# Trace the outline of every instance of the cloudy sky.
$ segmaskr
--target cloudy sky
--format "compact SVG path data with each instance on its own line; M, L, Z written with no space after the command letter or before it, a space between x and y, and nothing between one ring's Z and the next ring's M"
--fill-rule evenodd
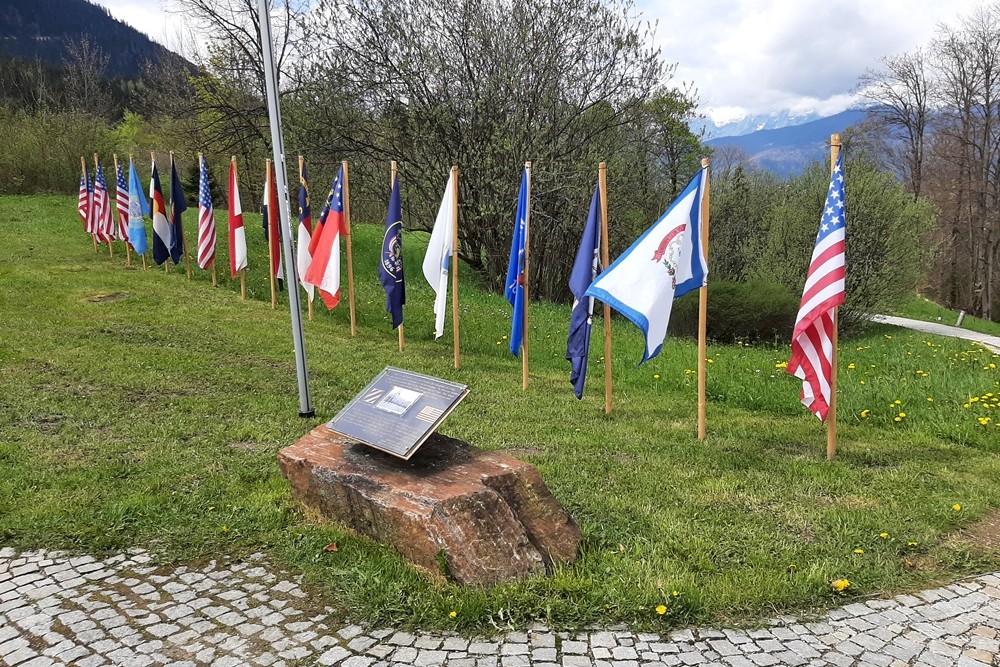
M814 110L825 115L843 110L852 100L850 92L860 76L882 56L907 51L930 40L941 22L952 24L981 4L981 0L841 0L835 3L818 0L699 0L693 3L676 0L636 0L644 17L657 22L656 38L666 61L678 63L677 79L693 82L699 90L703 111L718 121L750 114L789 110ZM114 15L172 48L177 48L178 18L164 11L167 0L95 0L109 8Z

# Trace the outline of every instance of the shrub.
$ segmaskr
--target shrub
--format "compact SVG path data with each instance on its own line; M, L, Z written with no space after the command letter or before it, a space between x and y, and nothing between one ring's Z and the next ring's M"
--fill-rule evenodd
M709 338L721 342L733 342L741 340L747 342L774 342L790 340L800 299L783 286L762 281L741 283L726 281L709 282L707 330ZM677 300L674 305L670 323L670 331L672 335L697 337L698 327L698 292L692 292Z

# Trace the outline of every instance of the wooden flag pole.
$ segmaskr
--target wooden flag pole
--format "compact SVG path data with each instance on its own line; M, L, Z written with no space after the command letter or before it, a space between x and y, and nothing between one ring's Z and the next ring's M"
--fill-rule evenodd
M110 238L107 241L109 252L109 258L113 258L113 251L112 242ZM95 174L99 165L99 161L98 154L94 152ZM106 206L109 202L108 200L109 198L107 188L105 190ZM96 174L95 176L95 193L96 191Z
M524 166L527 173L527 207L525 215L524 268L524 305L522 325L522 342L521 346L522 366L522 389L526 390L528 386L528 374L529 370L528 357L528 314L529 292L529 238L531 203L531 162L527 161Z
M837 448L837 380L838 346L839 308L835 306L832 313L833 326L831 343L832 345L830 387L830 402L827 417L827 457L829 461L835 457ZM833 133L831 137L831 175L835 168L841 147L841 139L839 133Z
M707 310L708 292L707 283L699 288L698 363L698 440L704 440L707 434L706 417L707 337ZM702 220L701 239L702 249L707 260L709 241L710 184L709 163L708 158L702 158L701 165L705 175L703 184L704 192L701 204L701 214Z
M182 244L182 252L185 258L187 279L192 281L193 275L191 266L190 255L188 250L182 222L180 229L180 237ZM172 150L170 153L171 165L171 186L175 169L174 162L174 154ZM171 205L173 209L173 193L171 190ZM173 224L173 220L170 220L171 224Z
M130 172L129 176L130 190L131 188L131 170L133 167L133 154L129 153L130 167ZM148 267L146 257L146 253L143 253L141 256L143 264L143 269L148 271ZM143 232L145 235L145 223L143 220ZM148 251L148 245L147 247L147 253Z
M405 345L404 326L402 322L401 322L397 329L398 331L398 338L399 350L400 352L404 351ZM397 174L397 163L394 159L391 163L391 177L390 190L395 187Z
M307 291L307 300L308 318L310 321L314 320L313 298L312 298ZM304 165L304 156L300 155L299 154L298 159L300 186L302 181ZM300 216L301 214L301 207L300 209Z
M454 369L460 369L460 349L458 279L458 220L459 214L458 203L459 197L458 193L459 173L459 166L453 166L451 170L453 193L452 207L453 219L451 265L452 263L452 299L453 321L454 355Z
M605 414L610 414L612 410L612 353L611 330L611 308L607 303L603 303L604 339L604 352L605 404L604 408ZM604 269L610 266L609 255L609 241L606 162L601 162L599 166L599 178L601 217L601 262Z
M85 185L89 179L87 173L85 158L82 156L80 157L82 174ZM87 212L88 218L92 216L92 197L88 194L89 198ZM99 252L96 236L91 233L95 253Z
M126 238L122 240L126 247L127 259L127 266L132 266L131 248L126 235ZM119 162L116 154L113 154L113 159L115 167L116 185L116 211L117 209L117 174L119 170ZM120 219L120 209L119 211L119 231L122 227L122 222ZM127 229L128 223L126 219L125 225L126 231Z
M349 192L348 167L348 163L345 159L342 163L343 173L344 177L342 186L344 207L343 211L344 219L344 232L346 248L348 283L349 306L351 335L356 336L355 300L351 236Z
M273 255L272 246L270 236L273 232L270 227L271 205L271 197L268 191L266 202L267 202L267 213L268 219L264 221L268 232L268 237L267 244L268 248L269 264L271 299L272 310L277 308L275 269L275 259ZM271 161L269 158L266 162L266 177L265 190L271 187Z

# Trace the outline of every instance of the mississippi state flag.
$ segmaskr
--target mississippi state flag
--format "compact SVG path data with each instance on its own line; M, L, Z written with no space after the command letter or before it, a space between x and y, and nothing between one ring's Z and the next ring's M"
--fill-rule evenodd
M166 211L159 174L155 163L153 161L150 185L150 194L151 213L153 228L153 260L158 265L162 265L170 256L171 249L173 245L172 228L166 216Z
M341 167L331 187L323 210L315 228L312 233L309 249L311 261L307 271L303 276L303 284L318 288L321 297L329 310L338 305L340 297L340 237L345 225L343 188L344 182L344 173Z
M701 238L702 226L701 216L705 167L701 169L686 188L654 225L641 236L597 278L585 292L585 296L592 296L613 307L642 330L646 339L642 363L656 356L660 351L666 335L674 298L706 285L708 269Z
M786 371L802 380L801 402L823 422L827 419L831 398L831 381L835 370L832 366L833 355L834 309L845 301L845 250L846 246L844 188L841 152L834 167L815 245L808 271L803 294L793 333L791 358Z
M228 210L229 248L231 275L234 279L239 271L247 268L247 249L238 184L238 177L235 156L231 163L229 175L229 205Z

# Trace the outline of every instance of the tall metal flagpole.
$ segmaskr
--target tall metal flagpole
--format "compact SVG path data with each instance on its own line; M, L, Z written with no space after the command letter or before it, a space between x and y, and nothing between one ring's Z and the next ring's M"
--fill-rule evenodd
M291 233L287 175L277 87L277 75L274 59L270 20L267 0L258 0L261 47L274 160L275 180L279 196L279 211L285 258L285 267L291 316L291 324L296 364L300 405L299 416L307 418L315 415L309 392L302 318L300 308L297 270Z

